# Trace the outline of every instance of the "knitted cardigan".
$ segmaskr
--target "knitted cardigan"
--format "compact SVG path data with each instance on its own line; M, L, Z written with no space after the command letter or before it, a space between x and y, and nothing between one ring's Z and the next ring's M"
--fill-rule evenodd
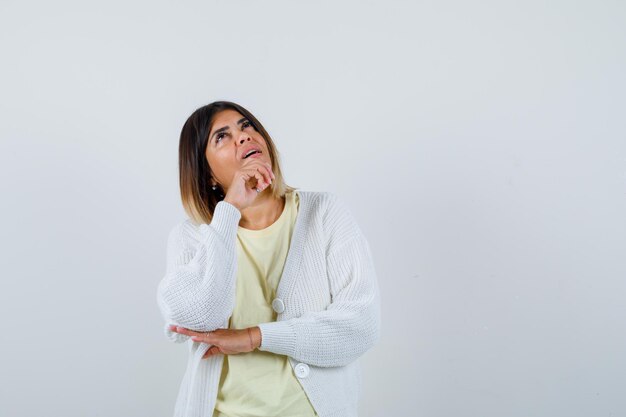
M320 417L356 417L361 385L361 373L357 359L375 344L380 336L380 298L376 274L368 243L347 206L334 193L296 190L300 197L300 204L286 261L276 294L281 306L275 322L259 323L262 339L260 350L287 356L306 394ZM224 356L220 354L201 359L210 346L169 330L169 325L173 324L201 332L227 327L234 308L237 258L236 239L241 212L232 204L221 200L216 206L210 224L195 225L189 218L174 226L168 235L166 273L158 285L157 302L165 322L164 333L173 342L188 342L189 358L174 410L174 417L212 417Z

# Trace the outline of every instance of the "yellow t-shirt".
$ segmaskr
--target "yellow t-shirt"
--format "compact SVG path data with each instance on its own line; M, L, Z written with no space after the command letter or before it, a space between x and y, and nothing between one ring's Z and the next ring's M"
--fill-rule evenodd
M250 417L271 416L312 417L317 415L293 370L286 356L258 350L241 354L225 355L213 417ZM271 306L283 271L299 206L299 197L296 191L286 193L285 206L279 218L272 225L260 230L252 230L239 227L237 234L237 252L238 258L236 292L236 304L229 322L229 328L242 329L255 326L260 323L276 321L277 314Z

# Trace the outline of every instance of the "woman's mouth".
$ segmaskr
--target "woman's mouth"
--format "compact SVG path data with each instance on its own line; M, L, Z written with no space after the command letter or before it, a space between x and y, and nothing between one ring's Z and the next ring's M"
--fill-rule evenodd
M243 159L251 158L252 157L256 157L260 156L262 152L258 150L251 150L245 155Z

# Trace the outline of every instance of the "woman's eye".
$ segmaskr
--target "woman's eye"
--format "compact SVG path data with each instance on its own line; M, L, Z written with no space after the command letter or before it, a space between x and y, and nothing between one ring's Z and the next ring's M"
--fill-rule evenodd
M215 140L217 144L218 143L219 143L222 138L227 134L222 132L217 135ZM244 121L242 124L242 128L244 129L251 126L251 123L248 121Z

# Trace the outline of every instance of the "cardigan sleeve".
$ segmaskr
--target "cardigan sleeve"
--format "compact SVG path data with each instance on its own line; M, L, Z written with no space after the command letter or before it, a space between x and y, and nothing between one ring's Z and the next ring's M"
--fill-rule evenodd
M376 274L368 243L354 222L347 222L353 228L348 239L342 239L342 243L331 247L327 256L327 272L331 290L331 302L324 311L307 312L296 318L259 324L262 337L260 350L286 355L302 362L321 367L332 367L348 365L373 346L380 337L380 298Z
M174 227L168 235L166 258L166 273L159 283L157 290L157 303L165 322L164 332L167 338L178 343L186 341L189 337L169 330L169 325L177 325L201 332L212 331L222 326L232 313L235 301L234 295L236 276L236 233L241 213L234 205L220 200L216 206L210 225L202 224L197 227L186 221Z

